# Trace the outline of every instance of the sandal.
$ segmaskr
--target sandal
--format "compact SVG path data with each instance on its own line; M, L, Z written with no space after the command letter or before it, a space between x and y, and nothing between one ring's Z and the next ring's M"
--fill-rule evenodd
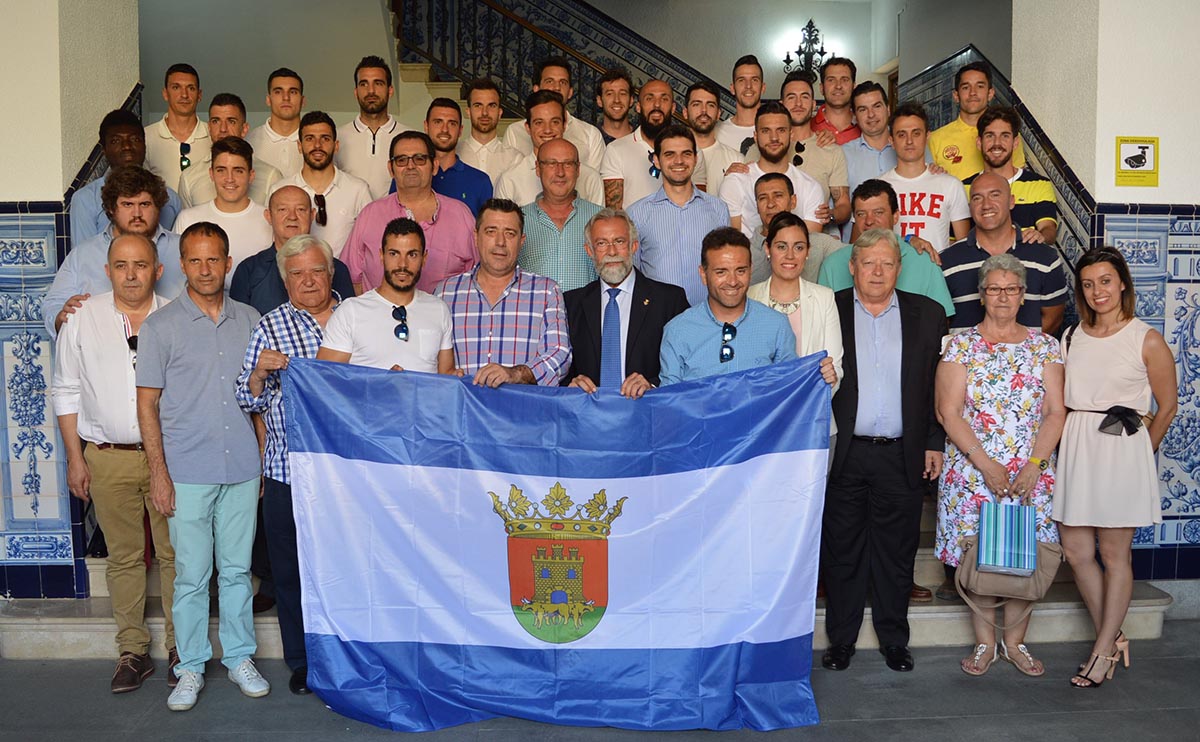
M974 649L973 653L961 661L960 666L964 673L973 676L983 676L997 659L997 646L980 643ZM988 654L989 646L991 650L990 657L984 657Z
M1025 644L1021 643L1015 645L1016 655L1010 655L1007 645L1002 641L999 646L1001 658L1010 663L1026 676L1039 677L1043 675L1045 671L1043 663L1032 656Z
M1129 652L1130 642L1122 630L1119 630L1114 642L1114 648L1113 653L1114 657L1118 657L1123 656L1125 667L1129 667L1131 662ZM1087 662L1078 664L1077 672L1083 673Z
M1119 657L1119 655L1109 656L1104 656L1093 653L1085 671L1082 671L1071 678L1070 682L1073 687L1085 689L1097 688L1101 686L1105 680L1109 680L1113 677ZM1109 662L1108 668L1101 680L1094 680L1088 677L1095 667L1096 663L1101 660Z

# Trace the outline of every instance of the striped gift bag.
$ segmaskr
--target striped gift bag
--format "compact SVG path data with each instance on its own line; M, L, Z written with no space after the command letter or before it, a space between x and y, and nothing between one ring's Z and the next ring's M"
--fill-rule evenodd
M991 501L985 501L980 508L978 543L978 571L991 572L1027 577L1035 573L1037 568L1036 509L1031 505L998 504Z

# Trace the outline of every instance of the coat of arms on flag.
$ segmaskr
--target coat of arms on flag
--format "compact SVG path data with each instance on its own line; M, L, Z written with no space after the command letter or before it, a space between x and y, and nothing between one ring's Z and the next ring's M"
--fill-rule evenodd
M574 641L588 634L601 621L608 604L608 540L612 521L621 515L625 496L609 508L606 491L601 489L582 505L577 505L557 481L540 503L532 503L516 485L511 485L506 504L492 491L493 510L503 519L507 538L509 585L513 611L522 628L539 640L559 644Z

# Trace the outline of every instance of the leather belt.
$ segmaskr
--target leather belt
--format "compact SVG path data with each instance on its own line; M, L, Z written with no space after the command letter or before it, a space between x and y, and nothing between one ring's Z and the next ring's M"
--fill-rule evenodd
M853 435L851 440L867 443L873 445L890 445L900 443L902 439L898 437L893 438L873 436L867 436Z
M139 452L144 451L143 444L139 442L131 444L107 443L99 443L93 444L97 450L107 450L109 449L125 451L135 451Z

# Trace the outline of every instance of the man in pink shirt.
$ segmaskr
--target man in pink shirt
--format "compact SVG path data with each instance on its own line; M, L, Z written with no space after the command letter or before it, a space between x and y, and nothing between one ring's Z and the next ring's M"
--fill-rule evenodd
M396 185L396 192L369 203L359 214L340 256L349 269L357 293L378 288L384 278L380 247L385 227L392 219L405 217L419 222L425 237L428 255L417 288L428 293L443 279L470 270L478 261L474 239L475 220L469 208L460 201L434 193L431 185L435 163L433 142L424 132L407 131L396 135L391 141L388 167Z

